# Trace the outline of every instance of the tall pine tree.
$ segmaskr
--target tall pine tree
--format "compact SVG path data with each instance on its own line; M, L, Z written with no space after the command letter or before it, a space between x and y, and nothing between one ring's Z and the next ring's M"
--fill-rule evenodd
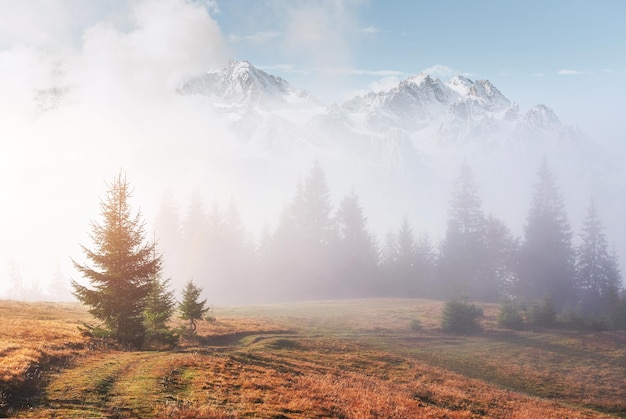
M181 224L182 228L182 244L179 250L182 254L182 268L180 276L188 278L193 277L205 277L208 270L208 261L206 257L209 252L208 223L208 217L205 211L202 197L198 192L194 192L191 197L191 201Z
M151 287L151 279L159 276L161 269L161 256L155 254L155 243L146 242L143 223L140 213L132 215L129 200L131 196L131 189L124 174L120 173L113 181L100 205L103 224L93 222L91 235L95 246L93 250L81 246L91 265L73 262L76 269L90 282L91 288L72 281L75 296L84 304L90 307L89 312L96 318L102 321L110 335L122 343L141 346L146 332L143 315L147 297Z
M394 283L397 275L397 268L399 256L399 250L398 246L397 235L394 230L390 230L386 233L384 243L381 251L380 266L380 275L381 277L378 285L376 288L376 296L390 296L395 287Z
M519 240L513 236L508 227L499 219L493 216L488 216L486 222L486 240L485 267L483 280L480 283L479 293L484 301L495 302L503 298L508 299L513 299L518 279L517 274L518 266L519 244Z
M572 244L572 234L562 198L548 163L544 159L537 174L539 179L534 188L526 225L524 230L525 236L520 250L518 294L524 301L531 302L547 298L551 299L557 308L561 309L575 305L576 301L574 264L575 260Z
M306 179L298 185L295 196L291 203L283 212L274 236L272 267L280 282L282 297L306 299L332 296L332 264L331 245L336 241L336 232L331 212L330 193L322 168L317 160Z
M609 252L603 225L597 212L595 204L591 201L586 218L583 223L581 235L582 243L577 249L576 272L576 283L580 307L583 312L603 315L607 314L612 301L617 296L621 286L621 282L616 260Z
M412 226L409 224L408 217L404 216L402 221L396 235L395 234L397 252L394 272L395 276L389 281L390 286L393 288L390 293L397 296L415 296L418 291L416 290L417 280L417 262L416 241Z
M416 258L415 267L416 275L415 282L416 280L415 287L416 291L415 296L422 297L432 297L434 294L435 286L436 256L435 249L428 234L424 232L417 238L415 246L415 254Z
M373 293L378 273L378 251L372 236L367 230L367 219L364 214L357 195L353 192L340 202L335 218L338 236L333 254L334 264L334 274L337 291L336 296L348 297L361 296L367 296Z
M440 250L439 267L439 286L443 292L442 297L449 298L463 296L473 298L479 298L483 287L482 282L484 278L486 243L486 219L482 209L482 203L478 193L478 189L473 179L473 175L470 166L464 163L454 186L448 216L447 231Z

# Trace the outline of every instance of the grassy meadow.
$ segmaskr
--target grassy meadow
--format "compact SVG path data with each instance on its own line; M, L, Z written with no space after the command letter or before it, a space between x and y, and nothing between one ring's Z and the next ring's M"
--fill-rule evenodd
M76 304L0 302L0 417L204 418L472 418L477 417L548 418L626 417L626 332L512 331L499 328L496 321L498 306L484 304L483 332L473 336L447 335L438 330L443 303L425 300L401 299L314 302L215 309L216 322L199 322L198 339L182 342L176 350L124 351L92 341L79 331L80 323L92 320L86 311Z

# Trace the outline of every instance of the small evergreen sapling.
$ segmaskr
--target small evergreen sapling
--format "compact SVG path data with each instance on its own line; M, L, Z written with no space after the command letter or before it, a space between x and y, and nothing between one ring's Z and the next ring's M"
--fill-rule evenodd
M199 299L202 289L194 284L191 279L186 285L183 291L183 299L179 306L180 314L181 319L189 321L189 325L192 333L195 334L197 326L195 321L202 319L204 315L210 308L205 307L207 300L199 301Z
M147 336L148 341L167 344L174 344L177 339L176 334L166 325L173 314L176 304L173 292L169 288L169 280L162 280L158 277L151 278L150 289L146 299L146 306L143 313Z
M448 332L462 334L469 334L477 332L481 330L481 327L478 321L480 317L483 317L483 311L481 308L469 303L463 299L455 299L447 302L444 307L441 327L443 331Z
M501 326L512 329L517 330L523 329L524 325L524 319L522 315L522 309L516 302L507 300L501 303L498 318L498 322Z

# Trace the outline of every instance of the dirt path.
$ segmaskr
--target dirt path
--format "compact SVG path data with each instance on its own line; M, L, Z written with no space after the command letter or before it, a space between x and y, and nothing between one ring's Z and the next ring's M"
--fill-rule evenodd
M206 384L202 378L204 371L215 368L222 371L225 389L230 388L230 374L225 366L233 363L232 358L237 358L237 349L247 347L249 342L240 346L240 341L251 336L250 342L256 342L254 333L224 335L210 340L211 347L181 349L177 351L138 351L132 352L112 351L92 352L86 356L76 359L66 368L51 374L43 388L43 392L34 408L20 411L17 417L42 418L130 418L176 417L177 412L207 401L207 388L213 383ZM272 332L261 332L260 336L273 336Z
M154 416L155 407L176 398L182 387L176 384L172 377L182 375L181 366L187 354L159 352L106 352L80 359L72 367L52 376L46 390L42 406L30 412L23 412L22 417L47 417L90 418L107 417L142 418Z
M561 403L550 397L542 398L504 389L478 377L471 378L447 369L449 363L469 360L467 352L477 351L478 337L455 340L455 346L469 345L467 350L458 349L458 357L436 367L422 361L428 348L437 348L440 353L450 352L450 337L433 334L423 349L415 339L407 343L403 335L383 331L357 338L311 333L257 331L214 336L203 340L203 344L174 351L154 352L137 352L95 351L73 361L69 367L49 376L37 405L33 410L20 412L20 417L53 418L186 418L202 417L216 419L247 418L278 418L345 417L427 418L506 417L584 418L607 417L599 412ZM554 365L563 366L558 359Z

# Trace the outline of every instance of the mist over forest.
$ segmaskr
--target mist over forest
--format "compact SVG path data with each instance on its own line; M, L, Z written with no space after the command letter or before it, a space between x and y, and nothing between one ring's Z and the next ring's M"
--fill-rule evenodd
M619 266L626 256L626 236L622 235L626 178L623 165L624 147L607 139L622 135L618 126L586 133L572 121L563 122L542 98L524 107L484 75L419 68L330 102L276 74L270 66L232 59L228 36L214 18L217 12L205 3L181 1L130 1L114 11L108 6L57 9L55 17L66 25L41 25L50 36L39 36L8 24L0 45L1 136L0 169L6 201L0 223L1 240L0 298L70 300L69 279L81 280L70 259L82 261L81 245L90 247L90 224L99 220L99 201L112 177L122 169L133 187L132 204L145 221L146 239L156 239L165 261L164 275L178 291L190 278L202 286L209 302L220 305L331 298L410 296L446 299L461 295L488 302L516 296L532 299L560 295L559 306L582 304L584 293L591 311L622 288ZM523 267L538 264L532 243L539 184L550 185L551 214L559 241L558 284L531 285L542 276ZM591 224L603 243L597 250L608 267L602 287L582 280L582 257ZM342 81L333 73L319 82L321 97Z

